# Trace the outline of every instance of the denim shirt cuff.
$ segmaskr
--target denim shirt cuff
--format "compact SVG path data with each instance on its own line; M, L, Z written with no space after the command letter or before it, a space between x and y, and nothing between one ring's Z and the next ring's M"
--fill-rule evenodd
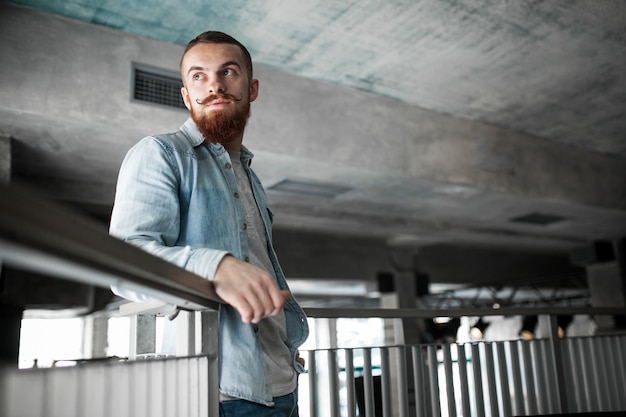
M231 253L227 251L197 248L192 250L192 253L185 268L195 273L212 281L215 277L215 274L220 263L225 256L231 254Z

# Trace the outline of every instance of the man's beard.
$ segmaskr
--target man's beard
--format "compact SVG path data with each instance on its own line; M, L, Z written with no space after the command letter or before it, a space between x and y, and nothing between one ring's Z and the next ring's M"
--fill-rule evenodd
M237 109L232 113L226 110L214 110L207 114L192 107L191 116L196 125L206 141L213 143L218 143L225 146L231 143L243 135L250 113L250 105L248 102L244 107Z

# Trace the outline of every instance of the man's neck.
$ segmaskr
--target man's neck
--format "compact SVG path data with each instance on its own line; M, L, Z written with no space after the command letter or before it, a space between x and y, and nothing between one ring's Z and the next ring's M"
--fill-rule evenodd
M224 148L230 151L239 152L241 151L242 142L240 141L234 141L227 144L223 144Z
M205 138L205 142L207 143L211 143L220 144L226 149L231 151L240 152L242 145L242 139L244 138L237 138L227 142L226 143L217 141L210 141Z

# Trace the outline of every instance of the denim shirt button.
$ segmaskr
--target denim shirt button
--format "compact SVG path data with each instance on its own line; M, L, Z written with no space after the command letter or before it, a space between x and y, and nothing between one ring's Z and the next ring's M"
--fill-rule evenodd
M231 167L232 167L230 163L226 163L225 166L226 169L231 169Z
M247 229L247 224L245 223L242 224L242 229L245 230Z
M248 256L247 255L244 259L245 262L250 262L250 260Z
M238 199L239 198L239 194L240 193L236 192L234 193L234 197Z

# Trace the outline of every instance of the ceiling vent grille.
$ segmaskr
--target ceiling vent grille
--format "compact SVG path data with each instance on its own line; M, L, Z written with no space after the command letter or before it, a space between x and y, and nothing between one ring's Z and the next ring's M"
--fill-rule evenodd
M134 64L132 74L133 78L132 83L132 96L134 100L145 102L181 109L186 109L180 90L182 83L180 77L177 73L160 69Z
M566 218L560 216L548 214L538 213L536 212L510 219L513 222L522 223L535 225L546 226L566 220Z
M313 181L309 180L291 179L283 179L276 183L268 187L267 186L268 191L272 191L296 195L312 197L319 197L332 199L342 194L352 190L350 187L334 184Z

